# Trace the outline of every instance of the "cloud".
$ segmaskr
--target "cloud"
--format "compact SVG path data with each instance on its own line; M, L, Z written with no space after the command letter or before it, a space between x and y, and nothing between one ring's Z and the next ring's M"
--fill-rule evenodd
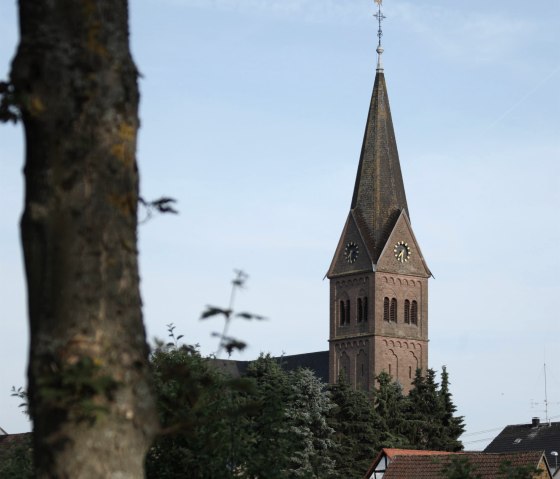
M296 19L307 22L326 22L334 20L339 21L357 21L363 17L363 11L373 11L373 3L365 5L354 0L324 0L320 1L314 0L163 0L169 4L180 7L193 7L207 10L224 11L231 11Z
M410 31L425 38L426 49L435 48L442 54L454 58L458 61L473 64L485 64L496 61L506 55L513 54L528 35L535 31L536 27L527 19L509 16L504 12L483 12L459 10L453 3L446 7L419 5L407 2L398 2L394 7L393 17L398 18Z

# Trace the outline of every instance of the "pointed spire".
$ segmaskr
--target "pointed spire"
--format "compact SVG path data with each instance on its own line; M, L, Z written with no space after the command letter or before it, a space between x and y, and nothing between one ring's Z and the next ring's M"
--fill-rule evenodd
M376 17L379 23L377 51L379 55L374 86L367 120L351 207L352 210L375 264L400 214L404 210L409 215L390 109L381 56L383 49L381 45L381 21L385 18L380 10L381 0L375 0L379 7Z

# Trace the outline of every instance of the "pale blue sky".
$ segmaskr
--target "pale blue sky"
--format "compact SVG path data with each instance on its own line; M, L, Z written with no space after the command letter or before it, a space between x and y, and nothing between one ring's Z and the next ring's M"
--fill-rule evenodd
M221 326L196 319L206 304L227 305L233 268L242 268L250 274L248 288L238 295L237 308L267 315L269 322L233 325L231 332L251 344L242 359L255 357L260 351L293 354L328 349L328 283L323 281L349 208L375 70L376 25L372 0L139 0L131 3L131 38L135 59L142 74L141 130L138 154L144 198L177 197L180 216L158 217L140 228L142 288L149 338L166 336L166 324L173 322L188 341L199 343L206 354L217 347L210 333ZM438 370L445 364L450 372L454 397L470 433L464 439L468 449L481 448L497 431L480 435L471 433L529 421L532 415L544 416L541 406L530 405L544 400L543 361L547 357L550 415L560 421L560 368L556 344L560 337L558 273L560 269L558 211L560 200L560 2L556 0L518 1L385 1L384 45L385 71L413 228L435 278L430 285L430 366ZM29 428L9 393L11 386L24 384L27 339L24 286L17 225L22 206L22 133L19 125L0 127L0 230L0 426L12 433ZM0 77L6 76L18 37L14 1L0 4Z

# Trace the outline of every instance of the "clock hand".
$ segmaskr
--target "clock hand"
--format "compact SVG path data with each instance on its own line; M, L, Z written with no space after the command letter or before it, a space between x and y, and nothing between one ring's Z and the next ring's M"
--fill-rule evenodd
M401 261L403 260L404 250L401 250L398 255L397 259Z

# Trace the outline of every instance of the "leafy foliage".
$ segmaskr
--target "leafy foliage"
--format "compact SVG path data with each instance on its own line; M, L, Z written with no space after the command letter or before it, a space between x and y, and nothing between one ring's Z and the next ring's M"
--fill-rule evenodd
M445 474L446 479L480 479L481 475L477 471L476 465L473 465L468 456L460 456L452 456L442 469L442 473ZM533 479L541 472L530 466L513 466L510 461L505 461L500 464L499 472L495 479Z
M265 320L265 316L247 312L240 312L235 314L233 309L236 292L244 288L249 277L243 270L234 270L235 276L231 282L232 286L229 305L229 308L224 308L208 305L201 315L200 319L204 320L218 316L224 317L224 326L222 332L214 332L212 336L219 338L219 347L215 354L218 358L224 349L230 356L235 349L241 351L247 347L246 343L229 335L228 332L232 318L239 318L247 320Z
M0 82L0 122L10 122L16 123L20 118L20 114L19 110L16 105L15 97L15 93L13 84L6 82Z
M476 471L476 467L472 464L467 456L453 456L447 464L442 468L442 472L445 474L447 479L479 479L482 477Z
M148 478L170 478L179 477L182 471L189 471L189 477L200 478L232 477L237 460L235 452L237 441L243 442L241 426L248 402L241 397L239 393L251 391L251 382L229 379L209 364L209 360L201 357L197 349L191 346L171 344L161 345L152 354L152 371L157 397L158 410L163 428L161 436L154 444L148 454L146 461L146 473Z
M178 214L178 210L176 210L174 204L178 201L173 198L167 197L163 197L153 200L146 200L142 197L138 198L139 205L143 208L145 212L145 216L138 223L144 223L148 221L156 214L164 214L168 213L173 214Z
M0 478L21 479L30 479L35 477L33 468L32 447L32 438L31 434L22 434L20 439L15 443L7 446L2 443L2 449L0 457Z
M102 363L99 359L85 355L76 358L71 361L65 361L57 357L45 358L43 374L37 379L37 386L40 390L44 400L52 404L53 408L62 412L78 422L86 421L92 424L101 416L109 412L105 402L112 400L115 392L119 386L119 382L104 370Z

